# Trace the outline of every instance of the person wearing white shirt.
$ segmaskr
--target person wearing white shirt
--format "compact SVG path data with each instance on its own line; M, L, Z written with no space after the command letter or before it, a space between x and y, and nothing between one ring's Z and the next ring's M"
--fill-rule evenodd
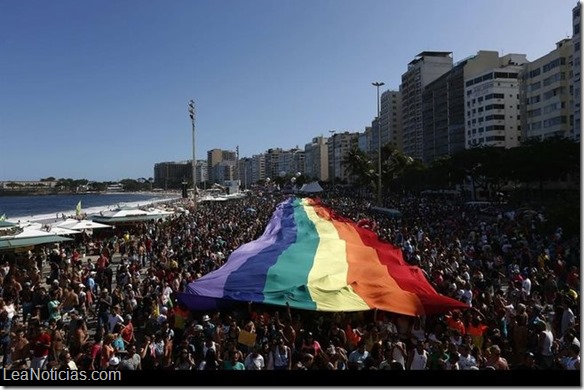
M522 290L527 297L529 297L531 294L531 289L532 283L527 274L524 274L524 279L522 282Z
M246 370L263 370L265 367L265 363L264 358L259 352L260 348L257 344L254 348L254 351L247 356L244 361L244 365Z
M112 310L108 316L107 329L108 333L109 333L113 332L116 325L119 324L123 324L124 320L120 313L121 313L121 309L119 305L115 305L112 309Z
M461 371L462 370L468 370L471 368L469 367L477 366L476 358L470 354L470 347L466 344L465 344L461 346L461 352L460 357L458 363Z
M567 331L575 325L575 316L572 310L568 304L566 304L562 314L561 323L561 336L565 335Z
M419 341L415 348L410 351L410 355L408 359L407 366L408 370L426 370L429 357L429 353L424 349L424 344Z

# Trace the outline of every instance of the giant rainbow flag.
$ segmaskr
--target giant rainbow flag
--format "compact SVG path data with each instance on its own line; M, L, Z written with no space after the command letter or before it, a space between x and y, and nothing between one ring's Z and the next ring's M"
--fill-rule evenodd
M291 198L278 205L263 235L256 240L243 245L233 252L222 267L189 284L184 292L179 295L179 301L192 310L208 310L219 300L254 302L277 305L289 305L293 308L322 311L362 311L376 308L382 310L409 315L435 314L467 306L463 303L437 293L429 283L420 269L404 262L400 249L379 240L376 234L339 215L312 199Z

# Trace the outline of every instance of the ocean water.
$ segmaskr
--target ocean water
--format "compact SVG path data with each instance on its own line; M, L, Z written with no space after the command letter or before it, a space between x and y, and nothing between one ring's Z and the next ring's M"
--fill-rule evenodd
M48 195L26 196L0 196L0 216L5 215L7 220L15 222L19 221L37 221L61 218L63 212L66 216L75 215L76 207L79 201L81 201L81 212L90 215L122 206L134 207L177 199L179 195L174 196L167 194L137 194L113 193L108 194L68 195Z

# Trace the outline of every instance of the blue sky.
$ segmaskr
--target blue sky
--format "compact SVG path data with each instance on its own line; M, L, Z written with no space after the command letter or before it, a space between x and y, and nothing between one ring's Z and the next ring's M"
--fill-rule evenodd
M482 50L498 50L500 54L523 53L532 61L554 49L556 42L571 35L571 12L576 0L440 0L119 0L77 1L1 0L0 21L0 180L35 180L50 176L103 181L152 176L155 162L190 159L192 155L192 132L186 104L194 98L197 108L196 133L196 159L206 158L207 149L218 148L234 150L239 145L241 158L262 152L271 147L302 147L314 137L335 130L363 131L377 111L374 81L384 81L387 89L397 89L408 64L421 50L452 51L455 62Z

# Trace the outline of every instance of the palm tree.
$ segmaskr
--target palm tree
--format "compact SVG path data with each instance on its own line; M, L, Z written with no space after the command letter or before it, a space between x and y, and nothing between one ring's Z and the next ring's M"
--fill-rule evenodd
M345 168L345 172L354 177L356 184L360 187L366 187L370 185L376 186L376 178L377 176L371 159L361 150L356 147L348 152L344 159L343 164Z
M402 175L406 168L414 162L413 158L404 154L404 153L388 144L387 144L382 147L382 179L384 187L388 188L392 181Z

